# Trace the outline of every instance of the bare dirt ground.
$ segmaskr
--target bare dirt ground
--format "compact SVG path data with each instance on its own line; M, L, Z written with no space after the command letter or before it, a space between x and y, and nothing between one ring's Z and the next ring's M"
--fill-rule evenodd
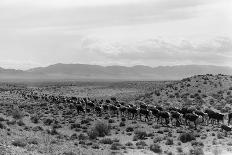
M111 115L107 112L101 115L91 112L79 115L70 113L70 109L66 108L61 110L43 100L26 99L21 96L19 92L27 90L43 94L83 97L89 97L99 99L108 99L115 96L118 100L128 103L138 100L143 101L148 104L157 105L164 107L174 106L178 107L187 106L191 106L203 108L210 108L222 113L226 114L231 111L232 99L231 93L232 89L232 76L217 75L215 76L209 75L196 76L178 81L154 82L100 82L94 83L88 82L30 83L0 83L0 154L25 155L42 155L46 154L59 155L93 155L128 154L138 155L167 154L187 155L194 154L211 154L215 155L220 154L232 154L232 133L225 134L221 129L220 124L212 124L206 125L205 123L199 124L196 130L191 126L182 125L178 127L171 125L162 125L156 122L154 118L147 122L136 119L131 120L124 116ZM107 133L103 136L96 136L91 132L100 129Z

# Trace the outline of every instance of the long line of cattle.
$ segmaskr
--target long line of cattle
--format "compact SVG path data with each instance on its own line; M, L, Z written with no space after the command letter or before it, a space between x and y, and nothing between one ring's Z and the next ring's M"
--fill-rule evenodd
M78 115L81 114L85 114L91 112L100 115L107 113L111 115L116 114L114 115L126 117L129 119L138 119L142 120L149 121L153 119L158 123L169 125L170 123L176 126L180 126L181 124L190 125L190 122L193 122L196 129L198 124L203 124L208 125L209 123L214 124L217 122L217 124L222 123L221 128L227 132L232 130L230 126L230 122L232 118L232 113L224 114L216 112L210 109L200 110L193 108L189 108L185 107L181 108L173 107L163 108L160 106L148 105L143 102L137 102L137 104L127 104L124 102L117 101L115 97L105 100L101 100L99 101L95 99L86 98L82 98L62 96L57 96L45 94L41 94L33 92L20 92L25 99L42 100L55 104L63 103L68 104L70 108L75 109ZM227 125L224 124L224 120L226 119L226 115L228 120Z

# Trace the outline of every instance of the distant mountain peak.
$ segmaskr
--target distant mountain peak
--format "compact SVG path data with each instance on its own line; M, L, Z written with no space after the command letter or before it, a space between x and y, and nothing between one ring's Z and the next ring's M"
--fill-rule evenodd
M0 78L7 77L14 78L14 74L18 78L23 78L27 77L34 78L41 78L48 79L46 78L59 79L115 79L124 80L122 79L129 80L175 80L201 74L223 74L232 75L232 67L221 66L201 65L187 65L169 66L165 66L151 67L142 65L138 65L130 67L114 65L110 66L106 66L83 64L68 64L58 63L56 64L50 65L46 67L39 67L30 69L25 71L19 70L9 69L5 69L0 67L0 74L1 74Z

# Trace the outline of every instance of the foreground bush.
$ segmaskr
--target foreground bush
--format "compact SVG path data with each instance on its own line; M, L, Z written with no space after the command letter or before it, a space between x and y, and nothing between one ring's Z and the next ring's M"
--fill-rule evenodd
M12 112L12 117L17 120L24 118L23 117L23 115L22 110L21 112L19 108L15 108L17 109L13 109Z
M135 136L134 134L134 139L138 139L142 140L146 139L147 135L146 131L144 131L138 130L134 132Z
M112 144L114 142L109 138L105 138L101 140L100 139L99 143L106 144Z
M151 146L150 144L150 150L156 153L162 153L162 149L160 145L156 144L152 144Z
M120 150L122 146L123 145L117 142L116 142L112 144L110 148L112 150Z
M39 123L39 119L38 115L34 115L30 117L31 122L36 124Z
M90 139L96 139L98 137L103 137L109 134L110 132L110 127L108 126L109 125L103 122L97 122L94 126L88 133Z
M27 143L25 139L17 139L13 141L12 144L13 145L19 147L24 147L28 144Z
M192 133L181 133L179 137L179 140L183 143L189 142L196 139Z
M189 151L189 155L204 155L204 153L202 149L203 148L195 148L193 149L192 149Z

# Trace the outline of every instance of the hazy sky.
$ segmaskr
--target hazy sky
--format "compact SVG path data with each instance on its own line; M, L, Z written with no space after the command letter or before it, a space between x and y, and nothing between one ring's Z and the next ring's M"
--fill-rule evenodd
M0 66L7 68L27 69L38 66L44 66L56 63L83 63L105 65L147 65L151 66L168 65L198 64L221 65L232 66L232 0L36 0L0 0Z

